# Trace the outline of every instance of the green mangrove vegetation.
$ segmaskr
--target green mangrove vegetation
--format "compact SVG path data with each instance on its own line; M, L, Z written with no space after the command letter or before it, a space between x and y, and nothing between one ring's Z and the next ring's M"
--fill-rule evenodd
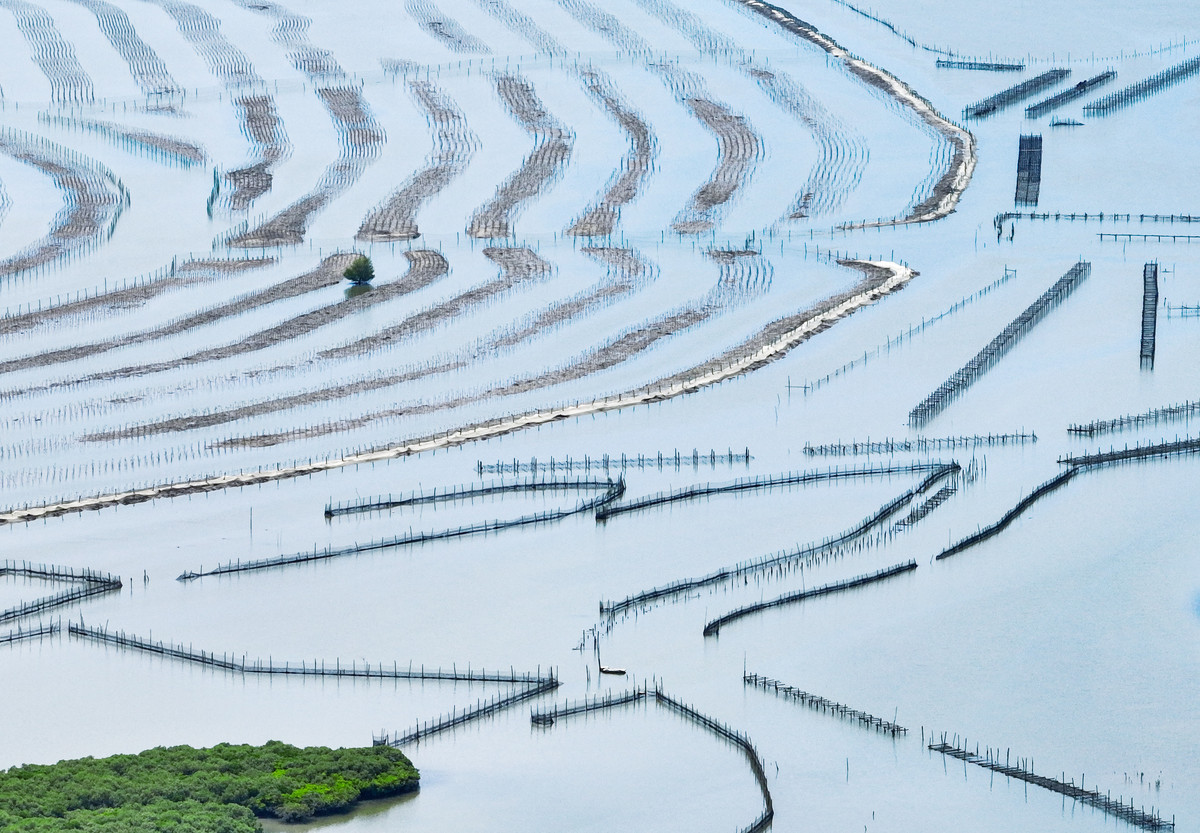
M53 765L27 765L0 772L0 829L8 833L57 833L62 830L89 833L257 833L262 829L257 817L274 817L288 821L305 821L317 815L346 812L359 800L392 796L418 788L420 775L403 753L389 747L334 749L322 747L300 748L276 741L260 746L222 744L205 750L184 746L154 748L138 754L62 761Z

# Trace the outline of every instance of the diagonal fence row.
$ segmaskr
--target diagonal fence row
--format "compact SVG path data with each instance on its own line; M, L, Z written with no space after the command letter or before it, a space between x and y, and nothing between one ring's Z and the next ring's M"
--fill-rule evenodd
M718 635L723 627L748 616L770 609L781 607L874 584L916 570L917 564L914 559L910 561L856 577L824 585L787 594L773 599L739 607L707 623L703 630L704 637Z
M938 482L961 471L961 466L952 462L933 472L918 485L905 491L854 526L838 535L805 546L742 562L699 577L682 579L628 596L620 601L601 601L599 606L600 614L611 619L618 614L653 603L680 596L707 587L715 586L788 565L799 563L808 566L832 556L878 526L909 504L914 497L926 491Z
M1054 308L1068 297L1091 272L1091 263L1080 261L1010 323L985 347L909 413L909 425L919 427L929 422L989 370Z

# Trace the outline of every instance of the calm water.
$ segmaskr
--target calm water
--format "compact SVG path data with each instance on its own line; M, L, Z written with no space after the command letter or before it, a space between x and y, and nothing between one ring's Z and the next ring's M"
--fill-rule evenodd
M1194 456L1089 471L1034 506L1000 536L945 562L932 559L943 547L993 520L1058 470L1062 454L1193 434L1184 420L1081 441L1065 426L1196 398L1200 320L1159 315L1154 371L1138 368L1143 263L1158 259L1165 304L1200 303L1200 261L1187 244L1100 241L1098 232L1191 231L1190 225L1017 221L1014 240L995 241L994 215L1010 208L1018 134L1041 131L1045 141L1040 211L1194 212L1192 148L1200 86L1194 79L1120 113L1073 130L1026 122L1019 107L976 125L980 164L956 215L930 226L831 234L823 217L762 242L771 290L623 367L548 391L371 425L352 435L216 456L207 443L481 387L563 359L651 315L705 295L718 273L691 242L660 234L700 177L675 148L712 141L640 63L616 57L551 2L521 6L608 71L659 130L660 168L622 218L624 233L661 272L632 308L608 308L516 354L497 356L457 375L182 436L84 446L77 436L98 426L143 422L329 383L328 368L303 364L316 351L494 277L496 268L454 231L496 185L483 171L513 171L530 145L475 70L439 73L485 141L472 168L419 216L455 271L414 303L242 361L4 400L15 456L0 461L6 506L138 482L324 455L550 402L587 399L675 371L737 342L783 310L800 309L857 278L806 253L801 229L824 248L904 259L921 277L755 373L678 400L560 423L472 446L285 483L132 506L0 529L0 557L108 570L128 579L122 592L63 612L64 618L247 657L559 671L559 692L408 749L423 776L421 793L314 825L322 830L739 829L762 811L758 790L740 752L653 703L533 728L528 708L653 682L752 738L764 760L779 830L1015 830L1089 831L1121 826L1097 811L928 751L922 741L946 732L1160 811L1183 831L1200 825L1199 717L1200 603ZM355 745L507 691L502 685L282 680L225 675L63 638L0 647L0 702L14 718L0 725L0 766L219 741ZM806 570L765 575L600 623L597 603L839 533L918 481L902 474L722 497L596 521L579 515L555 524L187 584L173 580L184 570L572 506L575 494L496 498L324 520L326 502L478 482L479 462L684 451L751 451L751 463L626 468L628 496L750 475L932 457L975 465L976 475L922 522ZM922 43L1092 74L1115 62L1121 86L1195 55L1195 48L1129 55L1200 34L1200 17L1186 4L1159 2L1137 12L1101 2L1082 16L1072 4L961 5L885 3L875 9ZM558 266L557 282L480 307L459 325L341 368L348 378L373 364L429 361L592 283L598 269L561 236L562 221L603 184L626 141L557 66L525 60L549 108L577 130L577 154L558 185L520 215L521 239ZM297 2L318 40L360 73L392 147L420 147L419 154L383 156L371 177L314 221L307 244L261 272L216 282L222 298L296 275L351 239L364 211L415 168L429 145L425 122L373 61L399 52L371 23L379 7L356 3L336 20L319 4ZM836 219L900 211L937 150L913 124L826 63L714 0L693 9L775 67L785 67L864 138L874 161ZM175 203L161 194L176 180L194 208L208 197L209 171L170 173L89 139L88 149L122 171L135 195L123 235L85 260L3 285L10 307L97 284L97 274L139 275L209 243L230 222L189 214L160 235L153 220ZM866 458L810 457L804 443L915 437L906 414L1082 257L1093 264L1088 280L922 433L930 437L1035 430L1036 444ZM689 55L690 64L725 101L740 101L771 149L711 240L736 245L775 221L808 171L813 147L785 151L794 126L727 63ZM837 3L785 5L913 86L949 116L1024 76L937 70L934 58ZM338 151L331 131L300 140L314 97L286 84L277 97L296 146L263 210L286 206ZM703 624L737 606L912 560L919 569L885 584L750 616L706 639ZM895 740L743 685L743 669L758 672L909 727ZM264 20L233 6L213 8L265 77L296 78ZM465 1L438 5L489 44L499 61L530 49ZM19 208L55 201L18 177L0 169L13 208L0 228L6 253L30 237ZM4 123L32 130L45 79L18 60ZM246 151L217 93L195 102L196 113L226 113L206 141L223 166ZM690 49L677 33L625 1L610 7L673 55ZM311 298L237 317L221 343L309 309ZM53 379L162 357L146 346L45 372ZM165 297L139 314L156 323L202 307L200 290ZM583 635L601 623L603 662L628 668L629 679L600 678ZM21 355L75 340L64 327L7 342ZM1017 276L910 338L908 331L1003 277L1006 266ZM409 58L442 65L460 59L422 34ZM0 609L56 588L5 580ZM407 268L402 248L374 247L378 270L392 278ZM89 18L46 3L79 46ZM125 69L90 46L84 60L95 79ZM181 45L177 76L206 79L204 65ZM138 31L176 38L168 21L142 12ZM200 330L170 342L171 357L210 343ZM82 473L81 461L139 461L138 468ZM295 363L291 374L238 375ZM9 21L3 43L23 43Z

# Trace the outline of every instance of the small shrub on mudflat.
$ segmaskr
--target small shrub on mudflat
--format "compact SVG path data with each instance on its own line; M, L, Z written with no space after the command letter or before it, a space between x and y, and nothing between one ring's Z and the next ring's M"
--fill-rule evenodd
M360 255L344 270L343 274L345 278L357 284L369 283L375 276L372 262L367 256Z

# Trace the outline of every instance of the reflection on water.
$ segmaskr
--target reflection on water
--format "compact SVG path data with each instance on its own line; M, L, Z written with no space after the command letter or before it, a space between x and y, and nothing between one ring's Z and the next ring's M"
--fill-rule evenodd
M275 819L260 819L263 829L272 833L294 833L322 829L334 829L344 825L360 823L373 817L381 815L401 805L419 798L419 791L412 791L395 797L362 801L349 813L338 815L319 817L309 822L297 823L288 823Z

